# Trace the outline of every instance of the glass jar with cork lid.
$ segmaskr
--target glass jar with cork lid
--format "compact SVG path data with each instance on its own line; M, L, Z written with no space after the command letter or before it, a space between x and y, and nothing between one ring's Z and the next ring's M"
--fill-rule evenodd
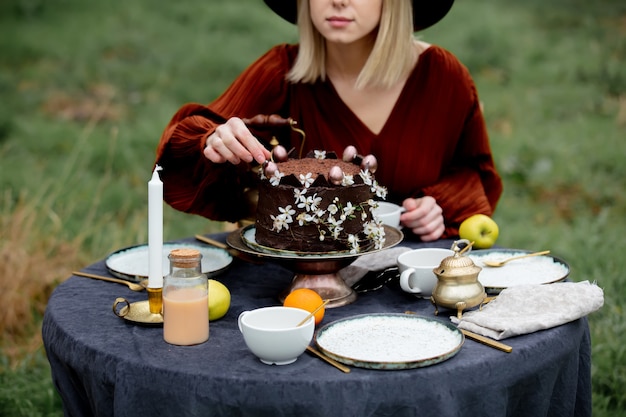
M208 305L208 280L206 275L201 272L201 260L202 256L198 250L186 248L172 250L169 255L170 267L169 274L164 278L163 289L163 334L165 342L176 345L194 345L207 341L209 336Z

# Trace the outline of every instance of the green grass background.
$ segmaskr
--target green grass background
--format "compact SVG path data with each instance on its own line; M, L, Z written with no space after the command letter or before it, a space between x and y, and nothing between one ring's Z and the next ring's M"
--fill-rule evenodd
M41 316L49 290L72 270L91 263L118 248L147 241L147 185L159 135L175 111L185 102L210 102L243 69L275 43L296 41L295 28L279 19L258 0L180 0L174 3L145 0L56 0L3 0L0 6L0 236L5 260L20 251L39 261L21 272L31 287L28 321L9 328L0 338L0 414L10 416L63 415L39 338ZM593 395L595 416L626 416L626 314L623 307L623 280L626 267L623 242L626 223L626 3L622 0L524 0L458 0L446 19L420 35L428 42L439 44L456 54L471 70L483 102L496 162L504 178L505 192L494 217L501 229L498 245L524 249L548 249L571 264L571 279L596 281L605 291L605 307L590 316L593 348ZM222 225L165 208L165 240L219 230ZM10 289L16 270L0 266L2 289ZM14 307L3 301L0 310Z

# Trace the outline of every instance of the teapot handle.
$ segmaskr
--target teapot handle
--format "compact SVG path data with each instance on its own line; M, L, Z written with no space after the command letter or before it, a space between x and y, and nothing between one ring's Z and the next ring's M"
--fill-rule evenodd
M472 248L473 242L471 242L467 239L458 239L460 240L455 240L452 244L450 249L456 253L461 254L468 252L467 253L471 252Z

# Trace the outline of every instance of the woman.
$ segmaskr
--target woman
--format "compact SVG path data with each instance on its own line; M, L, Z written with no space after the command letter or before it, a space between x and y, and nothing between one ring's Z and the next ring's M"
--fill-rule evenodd
M209 105L187 104L176 113L163 134L157 152L157 163L163 167L164 199L176 209L205 216L215 220L236 221L249 216L245 193L251 185L250 168L270 158L267 133L251 129L240 119L262 114L275 114L296 120L299 128L306 132L305 150L335 151L340 156L346 146L354 145L362 155L373 154L378 158L377 182L389 189L388 199L402 204L406 210L401 219L403 226L424 241L456 236L461 222L472 214L492 215L502 191L501 180L495 168L475 86L466 68L447 50L414 39L414 32L436 23L448 12L453 0L264 0L279 16L298 24L300 39L299 45L280 45L273 48L244 71L220 97ZM278 137L288 150L298 138L297 134Z

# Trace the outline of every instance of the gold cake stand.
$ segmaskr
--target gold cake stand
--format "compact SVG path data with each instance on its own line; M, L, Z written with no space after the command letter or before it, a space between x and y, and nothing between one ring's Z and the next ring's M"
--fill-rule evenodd
M249 255L278 263L294 272L295 274L289 287L279 295L279 299L282 303L286 296L292 291L299 288L308 288L318 292L323 299L328 301L327 307L331 308L343 306L354 302L357 297L356 292L339 276L339 271L353 262L360 256L377 252L395 246L403 240L403 233L398 229L385 225L385 242L382 249L373 249L357 253L343 252L311 253L287 251L271 249L257 244L254 239L254 226L250 225L231 232L227 237L227 244L234 249Z

